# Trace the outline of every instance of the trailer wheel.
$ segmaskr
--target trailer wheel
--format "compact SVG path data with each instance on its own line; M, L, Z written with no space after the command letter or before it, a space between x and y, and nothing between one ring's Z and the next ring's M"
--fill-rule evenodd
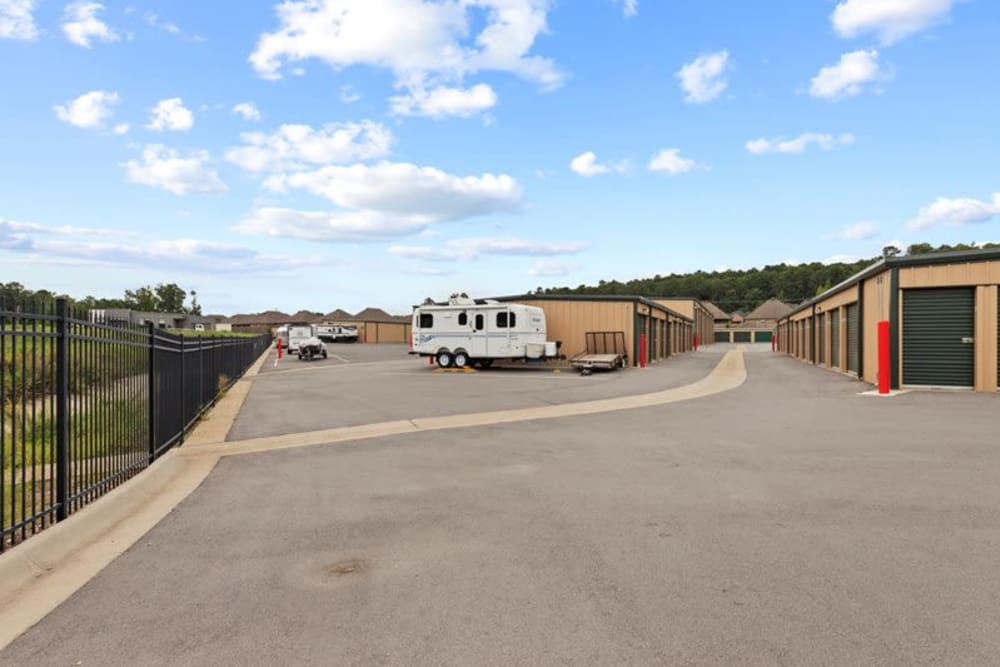
M324 349L322 352L322 357L323 359L327 359L328 358L328 354L326 350Z
M465 352L460 351L455 353L454 358L454 365L459 368L464 368L469 365L469 358Z
M452 356L449 352L443 351L438 353L437 358L436 356L438 366L441 368L449 368L452 364L453 361Z

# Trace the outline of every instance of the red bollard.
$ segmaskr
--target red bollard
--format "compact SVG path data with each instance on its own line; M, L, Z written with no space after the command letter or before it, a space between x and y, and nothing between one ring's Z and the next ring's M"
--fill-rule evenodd
M698 351L699 343L699 337L696 333L693 338L693 348L696 353Z
M640 368L646 368L647 357L646 334L642 333L644 334L640 334L639 343L640 348L639 353L639 364Z
M890 394L891 369L890 346L890 330L888 321L878 321L878 388L879 394Z
M276 342L277 358L279 361L282 357L282 339L278 338Z
M772 352L775 352L777 348L777 335L775 334L776 335L772 335L772 340L771 338L772 346Z

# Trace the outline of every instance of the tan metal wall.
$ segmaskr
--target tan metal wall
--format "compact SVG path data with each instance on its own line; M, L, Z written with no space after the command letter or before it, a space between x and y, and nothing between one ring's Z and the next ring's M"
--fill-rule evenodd
M693 299L679 299L657 298L653 301L693 320L693 332L699 336L699 345L705 345L714 343L714 337L715 321L713 316L701 302Z
M586 351L586 332L601 331L623 331L625 335L625 342L630 359L634 358L633 341L633 302L593 301L570 300L565 301L525 299L517 302L527 305L539 307L546 313L547 340L563 342L561 353L570 358Z
M358 343L379 344L410 344L411 322L370 322L348 321L330 322L342 326L354 326L358 330Z
M859 331L859 335L863 337L864 356L863 369L864 375L863 379L869 383L876 384L878 380L878 321L889 320L890 292L890 271L887 270L866 280L863 287L864 295L863 331Z

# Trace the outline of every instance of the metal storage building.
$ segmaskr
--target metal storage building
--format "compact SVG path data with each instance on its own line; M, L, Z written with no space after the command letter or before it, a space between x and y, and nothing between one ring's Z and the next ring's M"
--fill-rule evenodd
M819 296L799 306L778 324L779 349L805 361L853 375L874 385L878 380L878 321L888 320L890 333L890 386L895 389L921 386L967 388L982 392L996 392L1000 383L1000 335L1000 250L991 249L908 256L889 256Z
M715 315L703 302L695 298L665 297L651 297L652 300L691 319L694 324L694 334L698 337L699 345L706 345L715 343Z
M542 308L546 315L548 339L562 342L561 353L569 358L587 352L586 333L591 332L623 332L629 363L639 365L639 355L634 352L640 347L641 336L645 334L647 361L652 362L692 350L693 344L694 320L670 308L645 297L612 295L522 295L496 298L502 302L514 302Z

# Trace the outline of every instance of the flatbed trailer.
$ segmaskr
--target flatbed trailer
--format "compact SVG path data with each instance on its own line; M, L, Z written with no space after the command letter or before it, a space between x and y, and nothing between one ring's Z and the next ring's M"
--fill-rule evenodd
M585 336L587 348L585 352L575 356L570 360L570 364L584 375L590 375L595 369L608 371L627 367L628 355L625 346L625 332L617 332L586 332Z

